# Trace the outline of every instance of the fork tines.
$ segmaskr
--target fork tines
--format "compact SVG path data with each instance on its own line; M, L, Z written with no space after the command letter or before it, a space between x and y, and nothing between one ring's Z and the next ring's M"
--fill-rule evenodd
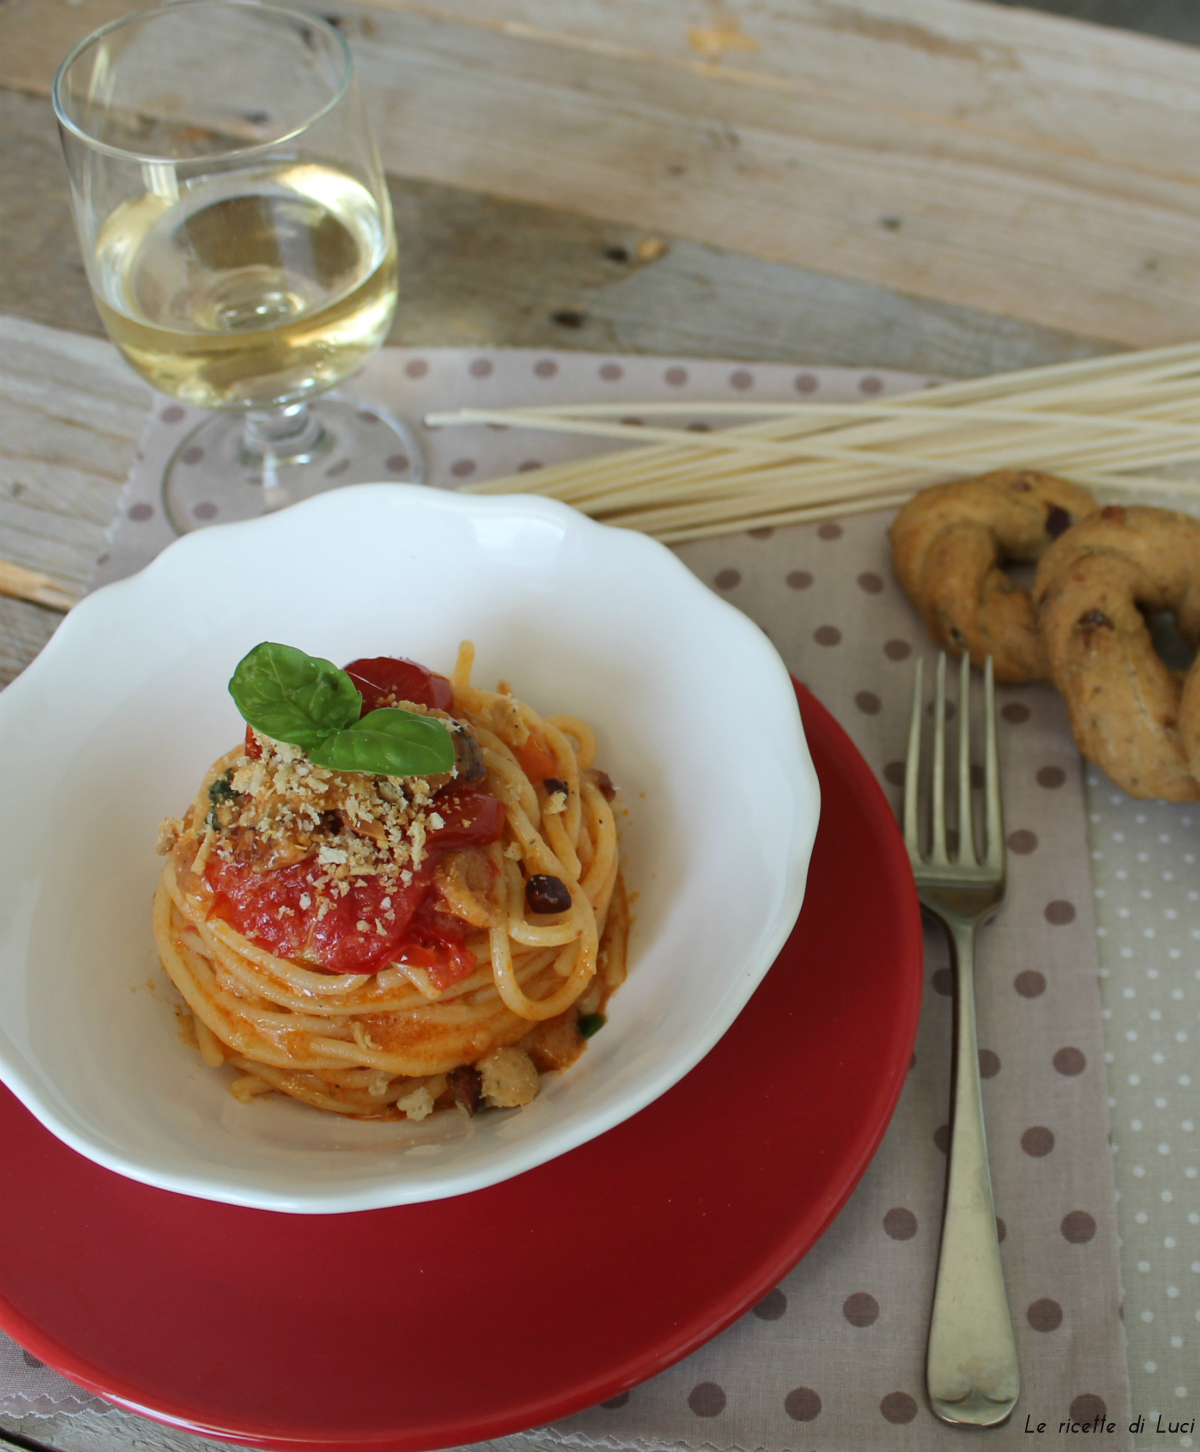
M946 654L938 654L934 714L931 852L923 857L920 850L919 794L923 692L923 662L918 659L915 671L906 765L904 801L904 834L914 866L956 866L1003 873L1005 859L997 742L995 696L992 657L988 657L984 673L985 751L984 755L985 853L981 861L977 856L973 822L970 755L970 660L966 654L961 659L958 699L958 847L953 857L947 853L945 793L946 742Z

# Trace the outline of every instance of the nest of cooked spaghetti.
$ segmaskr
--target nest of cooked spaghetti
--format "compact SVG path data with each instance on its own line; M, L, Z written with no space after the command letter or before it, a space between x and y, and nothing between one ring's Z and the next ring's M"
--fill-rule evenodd
M454 675L421 701L378 690L369 705L394 705L440 718L456 739L456 766L442 775L400 777L320 767L301 749L248 728L244 744L215 761L184 818L165 822L159 849L166 855L154 907L155 937L163 965L182 997L186 1027L207 1064L231 1067L230 1091L244 1102L275 1090L321 1110L370 1119L421 1119L440 1108L519 1107L536 1097L541 1075L569 1067L604 1020L605 1001L624 979L628 913L619 864L611 782L595 765L595 736L585 723L569 716L542 717L502 685L490 692L469 683L472 650L464 646Z

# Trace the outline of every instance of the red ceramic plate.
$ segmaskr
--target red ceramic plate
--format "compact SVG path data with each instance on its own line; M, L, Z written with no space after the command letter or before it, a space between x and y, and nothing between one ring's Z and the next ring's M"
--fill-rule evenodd
M890 810L868 768L831 716L800 686L800 704L824 798L804 909L788 944L737 1022L702 1063L660 1100L607 1134L541 1167L477 1193L426 1204L339 1216L291 1216L229 1206L155 1190L104 1170L60 1144L6 1092L0 1092L0 1135L5 1145L0 1206L0 1324L34 1354L83 1386L137 1412L212 1436L265 1448L412 1452L483 1440L544 1423L608 1398L673 1364L733 1321L775 1284L820 1237L856 1185L883 1135L908 1070L920 1006L922 951L920 919L908 863Z

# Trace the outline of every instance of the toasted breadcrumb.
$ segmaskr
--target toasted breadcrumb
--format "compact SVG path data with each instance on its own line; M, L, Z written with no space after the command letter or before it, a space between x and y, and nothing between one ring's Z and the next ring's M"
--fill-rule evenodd
M538 1093L539 1083L537 1071L528 1055L518 1048L498 1048L479 1061L476 1066L481 1075L483 1096L489 1105L503 1108L518 1107L532 1102Z
M159 855L168 856L174 848L183 831L183 823L181 819L173 817L166 817L160 822L156 846L156 851Z

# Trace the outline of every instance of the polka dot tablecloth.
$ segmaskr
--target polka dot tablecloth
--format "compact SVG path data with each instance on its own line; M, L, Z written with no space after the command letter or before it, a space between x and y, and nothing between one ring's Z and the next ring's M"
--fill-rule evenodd
M922 1368L935 1265L948 1133L952 992L948 950L939 931L926 933L926 993L913 1067L881 1150L834 1226L800 1266L738 1323L680 1364L597 1407L538 1432L569 1445L807 1449L825 1452L956 1448L979 1436L995 1447L1043 1445L1064 1422L1113 1424L1116 1430L1087 1433L1097 1447L1194 1445L1190 1432L1154 1433L1200 1415L1200 1209L1196 1183L1200 1023L1200 810L1131 802L1092 770L1085 782L1060 699L1046 687L999 690L1010 887L1006 907L980 938L977 974L983 1087L1003 1260L1022 1372L1022 1397L1010 1426L980 1435L950 1431L933 1419L924 1400ZM912 666L918 654L933 658L918 618L892 582L883 514L690 543L677 551L698 576L764 627L789 666L837 716L898 806ZM608 399L646 400L677 399L682 421L700 429L720 425L704 413L705 398L850 400L929 385L928 378L846 370L514 351L385 350L353 384L358 395L417 420L432 409ZM130 573L171 540L156 486L166 459L199 415L163 399L152 417L118 525L97 569L98 583ZM429 482L439 487L540 466L607 446L591 441L477 427L418 432L428 452ZM0 1339L0 1408L72 1407L75 1389Z

